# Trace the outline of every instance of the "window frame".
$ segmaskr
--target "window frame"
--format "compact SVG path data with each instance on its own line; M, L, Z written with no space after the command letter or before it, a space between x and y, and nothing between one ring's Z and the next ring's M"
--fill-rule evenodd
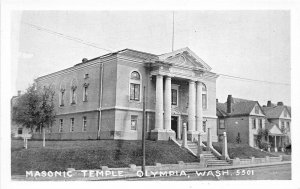
M70 118L70 132L74 132L74 130L75 118Z
M84 116L82 118L82 132L86 132L87 130L87 118L88 117Z
M202 110L207 110L208 108L208 90L206 85L202 82L201 85L202 83L202 92L201 96L202 100ZM204 100L205 98L205 104L204 102L203 98ZM206 98L203 97L204 95L205 97Z
M77 100L76 95L76 93L77 87L71 87L71 100L70 98L71 102L71 106L72 105L76 104L76 98Z
M259 119L259 120L258 123L259 121L258 127L259 125L259 129L263 129L263 119Z
M225 119L219 119L219 129L225 129ZM221 120L223 123L223 127L221 127Z
M171 84L171 102L171 106L176 107L178 107L179 101L179 85L175 84ZM173 104L173 92L172 91L175 90L176 90L176 104Z
M17 134L20 135L24 134L23 133L23 128L19 127L17 130ZM22 133L19 132L20 130L21 132Z
M64 102L65 94L65 89L60 89L59 98L59 107L64 107L65 105L65 100Z
M84 83L83 86L83 102L87 102L88 100L88 93L89 83Z
M128 89L129 87L128 92L129 95L128 100L131 102L141 102L142 96L143 95L142 92L142 77L141 73L137 70L132 70L129 74L129 82ZM136 72L139 74L139 80L135 79L134 79L131 77L132 73L133 73ZM131 97L131 87L133 83L134 91L134 97L132 100ZM139 89L138 93L139 93L138 99L135 98L135 96L136 92L135 91L137 85Z
M59 133L62 133L63 131L63 119L59 119Z
M256 125L256 118L252 118L252 129L256 129L257 128Z
M131 115L130 118L130 131L137 131L138 117L138 115ZM133 125L132 124L134 120L135 122L134 128L135 127L133 130Z

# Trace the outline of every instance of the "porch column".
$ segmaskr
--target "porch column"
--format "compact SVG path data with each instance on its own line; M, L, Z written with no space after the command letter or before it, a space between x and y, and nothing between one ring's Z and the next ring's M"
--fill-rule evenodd
M193 141L194 137L196 137L195 132L195 106L196 102L195 95L195 81L191 80L189 82L189 97L188 114L188 139L192 141Z
M274 136L275 140L275 142L274 151L277 152L277 145L276 136Z
M168 75L165 79L165 83L164 100L164 124L166 131L171 131L171 79Z
M202 102L202 84L199 80L197 83L197 87L196 104L196 130L201 132L202 130L203 117Z
M157 75L156 78L156 96L155 113L155 129L156 131L160 131L163 130L163 76L161 75Z

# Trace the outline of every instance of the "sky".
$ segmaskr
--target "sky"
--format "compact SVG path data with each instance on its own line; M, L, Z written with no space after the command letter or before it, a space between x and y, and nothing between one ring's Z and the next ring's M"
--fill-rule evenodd
M260 105L265 105L269 99L273 102L283 101L287 105L291 105L291 89L290 85L291 80L290 49L290 11L267 10L257 11L208 11L200 10L198 11L174 11L174 50L188 47L209 65L214 73L266 81L271 83L248 81L230 78L220 75L217 81L216 91L219 102L225 102L229 93L234 97L260 101ZM173 15L172 11L23 11L12 13L12 58L12 91L15 95L18 89L24 91L35 78L73 66L84 58L90 59L110 52L101 48L113 51L129 48L159 55L172 51L172 22ZM100 48L96 48L61 37L29 26L31 24L70 36L75 37L83 41L93 43Z

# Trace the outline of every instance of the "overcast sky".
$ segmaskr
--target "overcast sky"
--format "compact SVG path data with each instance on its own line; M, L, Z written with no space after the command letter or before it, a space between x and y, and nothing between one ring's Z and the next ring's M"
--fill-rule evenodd
M159 55L171 51L172 33L172 11L117 12L100 11L96 12L88 11L26 11L24 12L15 12L12 16L12 54L14 58L12 64L12 90L15 95L17 90L25 90L34 78L70 67L80 62L84 57L90 59L108 53L107 51L82 44L30 27L22 23L33 24L56 32L75 37L87 42L95 43L100 47L114 51L129 48ZM188 47L213 68L212 72L240 77L282 83L290 83L290 15L288 11L178 11L175 14L175 40L174 49ZM230 93L235 97L256 100L262 105L268 100L275 102L281 101L290 106L290 86L286 85L231 79L221 76L217 80L217 97L220 102L224 102Z

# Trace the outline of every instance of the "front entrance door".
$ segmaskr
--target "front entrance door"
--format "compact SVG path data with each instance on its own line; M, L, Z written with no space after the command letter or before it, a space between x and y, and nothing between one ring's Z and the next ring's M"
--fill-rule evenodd
M176 139L177 137L177 131L178 121L178 117L176 116L172 116L171 119L171 129L176 132L175 133Z

